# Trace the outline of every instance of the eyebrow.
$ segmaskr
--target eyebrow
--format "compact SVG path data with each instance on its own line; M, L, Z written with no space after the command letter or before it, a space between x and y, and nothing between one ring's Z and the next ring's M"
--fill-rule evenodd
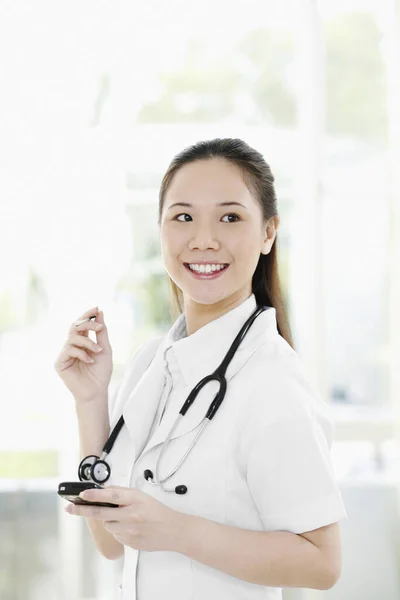
M244 205L238 202L222 202L217 204L217 206L231 206L236 205L241 206L247 210L249 209ZM171 205L168 209L169 210L176 206L181 206L193 208L193 205L186 203L182 202L178 202Z

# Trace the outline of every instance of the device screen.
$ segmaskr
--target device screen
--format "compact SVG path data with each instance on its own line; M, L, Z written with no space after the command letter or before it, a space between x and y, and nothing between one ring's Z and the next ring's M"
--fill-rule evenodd
M119 507L119 505L114 503L102 502L91 502L79 497L79 494L83 491L87 489L104 489L104 487L93 482L63 482L59 484L58 491L58 495L63 498L75 504L83 504L96 506L113 507Z
M69 501L75 504L80 505L78 504L83 504L95 506L110 507L119 507L119 505L113 503L91 502L79 497L80 496L68 496L60 494L60 496Z

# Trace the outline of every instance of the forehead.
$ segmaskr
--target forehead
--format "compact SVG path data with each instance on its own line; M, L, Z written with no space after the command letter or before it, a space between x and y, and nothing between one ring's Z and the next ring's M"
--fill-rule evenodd
M207 200L214 201L226 199L233 200L231 199L240 200L249 207L253 198L243 178L241 171L234 164L227 160L219 158L197 160L185 165L176 172L167 191L165 199L166 205L168 205L179 200L185 200L190 202L189 197L194 202Z

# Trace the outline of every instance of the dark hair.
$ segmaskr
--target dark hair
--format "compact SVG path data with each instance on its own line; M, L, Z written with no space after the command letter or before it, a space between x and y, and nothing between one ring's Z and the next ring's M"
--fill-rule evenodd
M182 166L195 161L216 158L224 158L238 167L246 184L261 207L265 222L273 217L278 215L276 194L274 188L274 177L269 166L264 159L262 155L240 139L224 138L218 138L207 141L201 141L185 149L176 155L171 162L161 182L159 197L158 225L160 226L165 196L175 174ZM276 311L278 333L294 348L288 319L282 295L278 271L277 248L278 233L269 253L265 255L261 253L258 263L252 278L252 291L255 296L257 305L272 306ZM168 275L172 300L171 313L175 312L177 316L183 312L182 292Z

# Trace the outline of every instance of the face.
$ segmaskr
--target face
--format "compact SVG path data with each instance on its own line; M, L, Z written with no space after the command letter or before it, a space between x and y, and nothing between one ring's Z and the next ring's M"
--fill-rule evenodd
M175 174L166 194L160 225L160 238L163 261L169 276L183 292L184 300L206 305L215 304L231 298L248 298L252 291L251 282L261 253L268 254L275 238L279 217L264 223L260 206L247 187L238 168L225 159L216 158L196 161L184 166ZM191 272L187 265L192 264L198 265L203 263L228 265L218 276L209 278Z

